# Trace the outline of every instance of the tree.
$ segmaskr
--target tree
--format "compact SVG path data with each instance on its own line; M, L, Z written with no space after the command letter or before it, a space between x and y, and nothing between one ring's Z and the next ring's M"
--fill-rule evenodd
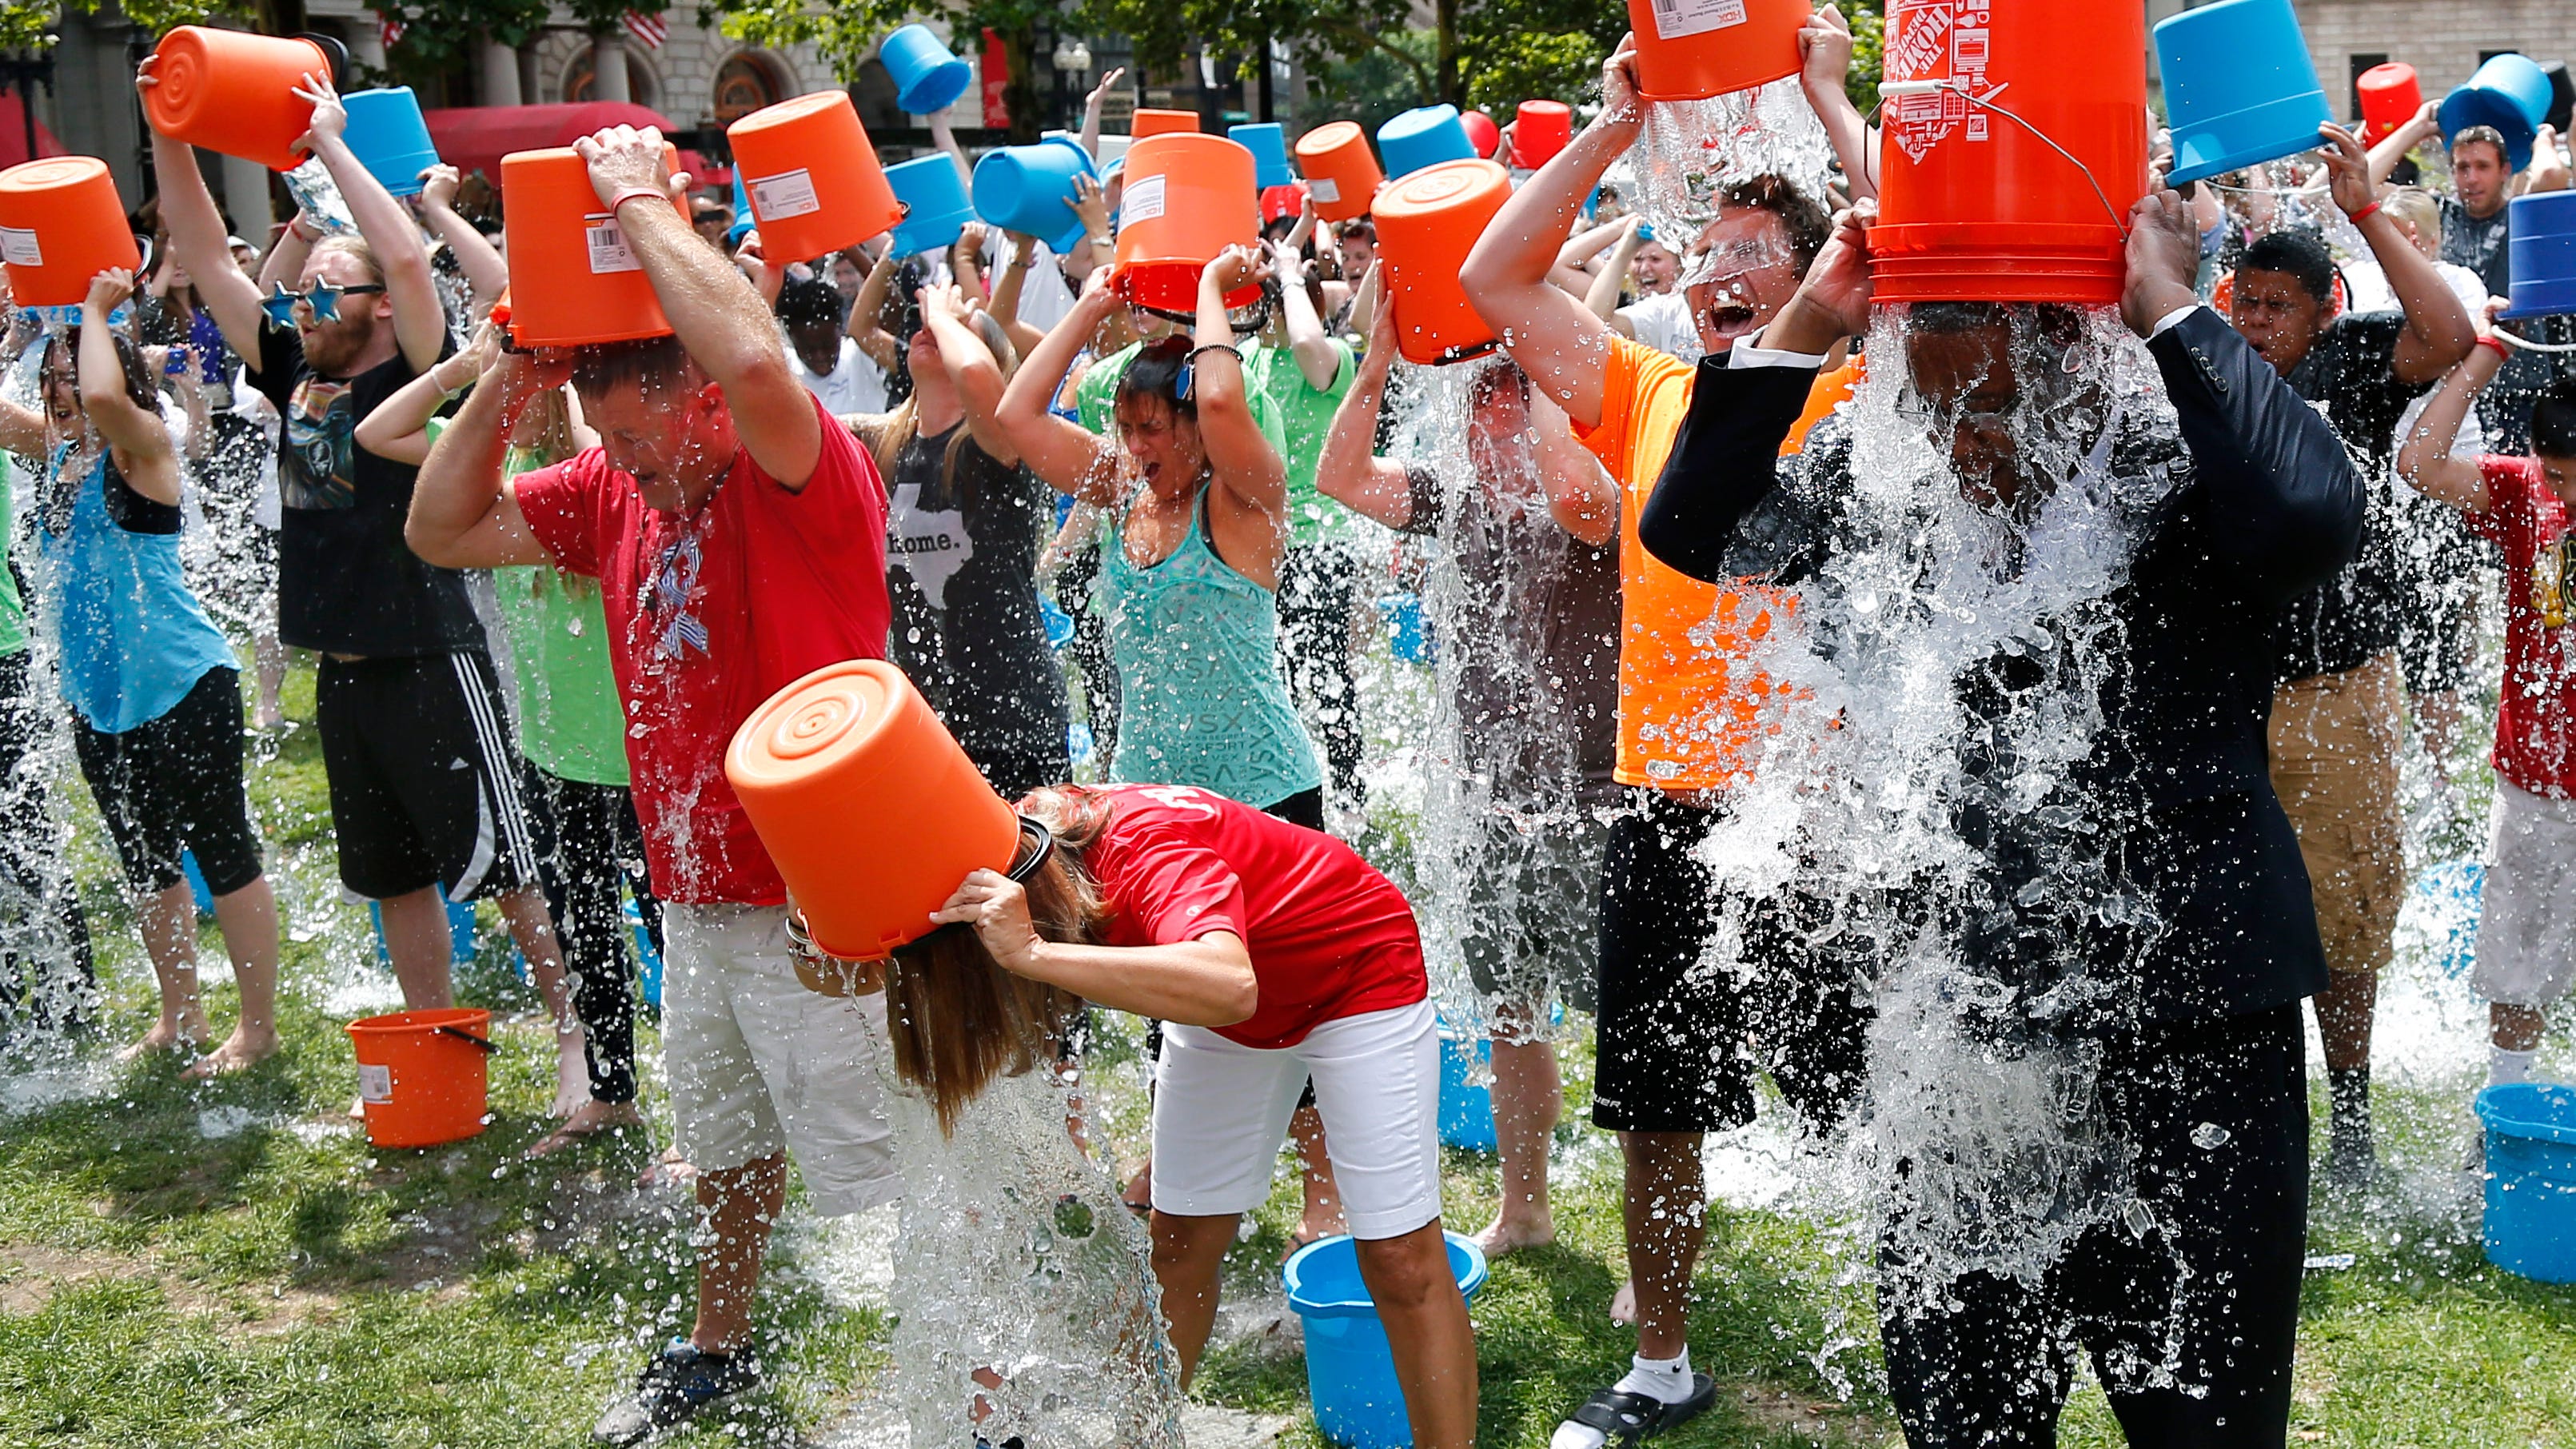
M177 25L203 22L219 16L245 20L264 33L288 33L302 27L303 8L299 0L284 5L253 0L126 0L120 8L124 16L139 29L157 35ZM0 3L0 51L50 49L59 39L58 27L63 13L94 14L104 0L68 0L55 4ZM281 19L292 19L292 25L279 25Z
M1040 29L1062 29L1066 10L1051 0L841 0L819 9L807 0L702 0L700 14L717 18L725 35L753 44L773 47L811 41L844 84L852 80L882 34L910 21L944 21L961 48L972 47L987 28L1000 39L1010 73L1004 90L1013 142L1036 142L1043 120L1037 86Z

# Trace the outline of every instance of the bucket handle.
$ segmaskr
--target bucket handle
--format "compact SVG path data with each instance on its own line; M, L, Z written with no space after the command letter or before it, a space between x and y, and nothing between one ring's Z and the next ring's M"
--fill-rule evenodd
M493 1042L457 1027L444 1025L431 1028L434 1033L454 1038L477 1048L488 1055L497 1053L499 1049Z
M1961 96L1970 104L2012 119L2075 167L2085 178L2125 244L2130 234L2127 218L2114 207L2090 168L2036 125L1994 101L1993 97L2002 93L2001 85L1982 98L1954 79L1928 79L1915 81L1882 82L1878 89L1881 100L1904 96L1950 92Z

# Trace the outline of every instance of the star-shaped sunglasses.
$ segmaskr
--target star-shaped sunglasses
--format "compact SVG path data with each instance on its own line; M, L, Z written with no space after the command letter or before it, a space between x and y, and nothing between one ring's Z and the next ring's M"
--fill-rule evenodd
M339 320L339 301L343 296L386 292L384 284L367 284L344 286L323 282L318 282L301 292L290 291L280 283L273 283L273 292L262 301L262 309L269 322L280 327L291 326L295 309L300 305L308 309L317 322L333 322Z

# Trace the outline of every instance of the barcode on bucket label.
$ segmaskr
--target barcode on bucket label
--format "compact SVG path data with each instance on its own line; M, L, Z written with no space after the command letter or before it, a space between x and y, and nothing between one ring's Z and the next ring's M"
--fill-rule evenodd
M1338 183L1332 178L1326 177L1308 178L1307 185L1309 193L1313 201L1319 204L1333 204L1339 201Z
M361 1064L357 1067L362 1100L372 1104L389 1103L392 1093L392 1080L389 1066Z
M594 275L641 270L640 263L631 249L621 227L613 215L602 213L586 215L586 238L590 270Z
M36 267L45 265L36 233L31 229L0 227L0 262L21 266Z
M764 224L818 212L821 208L809 169L800 168L770 176L749 180L747 188L756 218Z
M1130 227L1142 221L1160 218L1165 213L1166 176L1156 175L1137 179L1126 188L1121 207L1121 228Z
M1653 0L1653 16L1659 39L1671 40L1745 24L1748 18L1747 0Z

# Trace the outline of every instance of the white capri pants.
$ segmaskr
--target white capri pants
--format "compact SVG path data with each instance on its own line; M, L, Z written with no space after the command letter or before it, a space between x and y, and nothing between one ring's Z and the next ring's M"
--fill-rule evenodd
M2500 1004L2541 1007L2565 997L2576 982L2576 801L2550 800L2497 780L2472 987L2483 999Z
M1166 1024L1152 1121L1154 1209L1179 1216L1232 1216L1255 1209L1266 1200L1290 1119L1310 1076L1351 1235L1368 1241L1403 1236L1439 1219L1441 1211L1437 1110L1439 1075L1436 1008L1426 1001L1323 1023L1295 1046L1277 1049L1247 1048L1204 1028Z

